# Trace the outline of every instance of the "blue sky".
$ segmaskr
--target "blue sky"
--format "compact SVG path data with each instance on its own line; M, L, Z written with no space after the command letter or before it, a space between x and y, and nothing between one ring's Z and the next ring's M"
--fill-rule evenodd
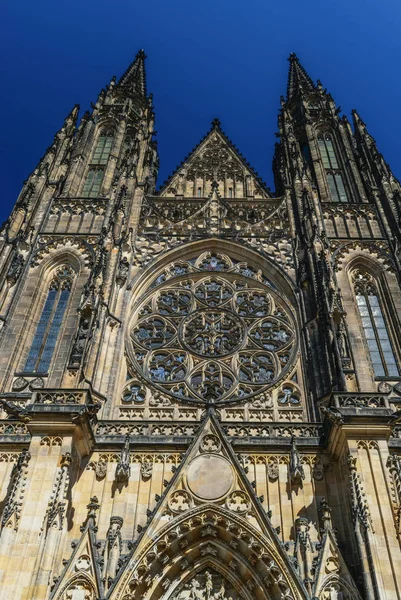
M399 148L401 121L398 112L401 105L400 59L401 53L401 3L394 0L285 0L150 0L79 0L8 0L3 16L0 46L2 57L0 106L2 117L0 220L6 218L14 203L23 181L36 165L72 106L78 102L84 112L113 74L120 76L140 47L146 50L148 90L153 92L161 163L160 185L206 132L215 115L221 119L223 129L269 185L274 186L271 168L280 95L285 94L289 53L296 52L313 79L320 78L347 115L356 107L396 175L401 177L401 155Z

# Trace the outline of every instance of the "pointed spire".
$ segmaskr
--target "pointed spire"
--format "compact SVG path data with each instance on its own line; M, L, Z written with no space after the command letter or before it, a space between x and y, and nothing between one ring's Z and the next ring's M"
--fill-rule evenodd
M312 91L315 87L314 83L308 74L299 61L299 60L295 53L291 53L288 59L290 63L289 73L288 77L287 94L287 99L290 100L297 91L303 91L308 90Z
M132 87L136 92L146 98L146 81L145 62L146 56L144 50L140 49L134 60L122 76L117 85L123 86Z

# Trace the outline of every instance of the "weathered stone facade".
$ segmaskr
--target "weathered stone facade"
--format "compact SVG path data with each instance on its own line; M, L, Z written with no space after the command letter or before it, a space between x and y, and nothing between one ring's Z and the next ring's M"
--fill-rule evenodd
M273 195L214 120L209 132L158 192L154 189L159 167L151 96L146 94L143 51L120 79L102 90L93 109L79 120L75 106L23 189L11 214L1 229L0 278L0 414L0 597L5 599L66 600L275 600L338 599L401 600L401 347L400 342L401 188L355 111L353 129L325 89L311 80L295 56L291 55L287 98L282 100L274 165L276 191Z

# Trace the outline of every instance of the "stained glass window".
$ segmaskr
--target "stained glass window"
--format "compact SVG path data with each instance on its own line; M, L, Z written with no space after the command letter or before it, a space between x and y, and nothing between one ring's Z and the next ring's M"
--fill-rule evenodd
M357 271L353 275L356 298L359 313L375 376L380 377L399 377L399 371L392 344L389 337L388 330L375 285L372 278L368 273L364 273Z
M56 276L50 286L42 313L37 327L24 370L26 372L35 372L46 373L49 369L50 364L55 348L68 302L72 278L72 271L66 267L58 271Z

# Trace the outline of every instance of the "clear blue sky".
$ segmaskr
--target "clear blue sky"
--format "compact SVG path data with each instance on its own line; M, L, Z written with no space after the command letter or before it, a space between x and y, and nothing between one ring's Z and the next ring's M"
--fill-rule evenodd
M73 105L79 103L83 112L114 73L120 76L139 49L144 48L147 54L148 91L153 91L161 162L159 185L206 132L214 116L220 117L224 130L269 185L273 185L271 166L280 96L285 93L289 52L296 52L313 79L320 78L347 115L356 107L397 176L401 177L401 120L399 114L401 103L400 61L401 53L401 2L393 0L120 0L9 0L3 12L0 48L3 55L0 99L2 119L0 221L8 215L24 180L35 166Z

